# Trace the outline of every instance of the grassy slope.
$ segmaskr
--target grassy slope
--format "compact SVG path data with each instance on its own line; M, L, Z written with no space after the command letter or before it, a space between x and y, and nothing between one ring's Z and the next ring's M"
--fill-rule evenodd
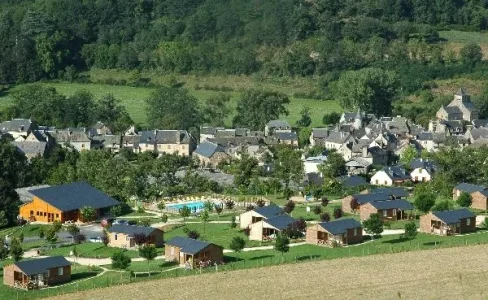
M98 98L111 92L116 98L121 100L122 103L127 109L134 121L140 124L145 124L145 109L144 100L149 97L155 88L106 85L102 84L85 84L67 83L49 82L40 84L54 87L62 94L69 96L81 89L86 89ZM291 115L283 117L294 125L299 118L302 107L307 106L311 108L312 126L321 126L322 117L325 113L334 111L338 112L342 111L337 101L325 101L296 97L291 93L293 89L289 86L283 86L282 90L289 93L291 102L287 107ZM200 90L195 89L195 85L189 84L184 86L189 89L190 93L198 99L202 103L207 99L219 93L218 91L198 89ZM235 108L243 87L229 93L231 97L230 107ZM8 94L0 98L0 109L4 108L12 104L11 99ZM277 84L263 86L278 91ZM226 120L229 126L233 117L231 116ZM252 85L248 83L250 87L252 86L256 88L262 86L261 84Z

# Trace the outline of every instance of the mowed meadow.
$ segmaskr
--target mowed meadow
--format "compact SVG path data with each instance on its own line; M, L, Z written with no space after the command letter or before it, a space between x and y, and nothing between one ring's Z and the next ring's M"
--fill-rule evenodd
M337 101L315 99L307 96L313 94L315 90L310 80L298 79L295 83L290 79L283 79L274 81L254 79L246 76L232 76L218 77L206 76L202 77L193 75L181 76L157 76L153 74L147 75L150 80L152 87L137 87L126 85L114 85L103 83L112 80L119 82L129 80L131 75L127 72L104 70L96 70L88 73L91 81L96 83L45 82L37 83L41 85L54 87L61 94L69 96L82 89L90 91L97 99L111 92L127 109L133 120L142 126L146 125L145 106L145 101L156 88L152 86L168 86L173 81L183 88L188 89L191 95L197 98L202 105L207 99L220 93L230 94L230 107L234 109L242 92L249 88L266 89L283 92L289 96L291 103L287 105L290 115L282 117L293 125L300 117L300 112L303 107L309 107L313 121L312 126L321 126L323 114L334 112L341 112L342 109ZM0 95L0 110L12 105L11 93L23 85L18 85ZM226 119L227 126L231 126L233 114Z

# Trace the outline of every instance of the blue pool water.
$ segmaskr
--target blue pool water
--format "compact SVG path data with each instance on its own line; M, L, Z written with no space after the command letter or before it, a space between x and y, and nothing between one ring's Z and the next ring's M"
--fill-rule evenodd
M203 201L200 201L196 202L191 202L178 204L168 205L166 206L169 208L178 210L186 206L193 212L195 212L203 209L204 205L204 203Z

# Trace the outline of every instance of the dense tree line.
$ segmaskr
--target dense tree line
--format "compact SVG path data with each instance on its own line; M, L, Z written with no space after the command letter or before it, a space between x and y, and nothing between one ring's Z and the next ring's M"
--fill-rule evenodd
M88 67L155 70L159 72L196 73L250 74L258 71L273 75L301 76L325 75L324 83L338 76L335 72L382 64L395 69L408 62L413 62L421 68L428 64L433 65L442 73L447 71L440 67L459 60L464 64L473 63L461 59L452 53L444 53L436 43L439 39L438 29L484 30L488 28L488 3L484 1L437 0L433 1L414 0L350 1L318 0L272 0L268 1L248 0L227 1L223 0L93 0L81 1L67 0L13 1L3 0L0 10L0 83L36 81L42 78L59 78L73 79L74 72ZM417 69L408 74L418 74Z

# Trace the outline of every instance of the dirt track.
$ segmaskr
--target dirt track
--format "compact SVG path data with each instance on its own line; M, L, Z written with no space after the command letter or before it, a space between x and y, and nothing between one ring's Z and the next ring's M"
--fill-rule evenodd
M380 255L296 264L265 268L244 270L222 273L152 281L83 292L61 296L52 299L86 300L91 299L109 300L158 299L327 299L488 299L488 245L414 252L386 255Z

